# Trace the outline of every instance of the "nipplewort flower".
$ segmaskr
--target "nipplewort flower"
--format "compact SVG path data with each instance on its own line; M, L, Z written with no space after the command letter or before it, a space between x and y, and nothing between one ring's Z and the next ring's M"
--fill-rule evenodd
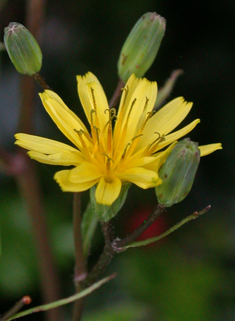
M76 192L86 191L96 184L95 198L97 203L110 206L118 198L123 184L128 183L133 183L144 189L152 188L162 183L158 175L158 171L173 148L177 140L192 130L200 122L198 118L185 127L173 133L169 134L180 124L190 111L193 103L186 103L182 97L176 98L155 113L153 109L157 95L157 84L146 79L139 79L132 75L123 89L118 113L115 108L110 109L104 91L98 80L92 73L88 72L85 76L77 76L79 97L90 126L89 131L81 120L68 108L57 94L50 90L45 90L40 96L45 109L62 133L73 143L73 147L66 144L45 138L21 133L16 134L16 144L28 150L29 157L42 163L54 165L73 166L72 169L58 171L54 177L63 191ZM201 157L223 147L218 143L199 147ZM161 151L165 146L169 146L165 151Z

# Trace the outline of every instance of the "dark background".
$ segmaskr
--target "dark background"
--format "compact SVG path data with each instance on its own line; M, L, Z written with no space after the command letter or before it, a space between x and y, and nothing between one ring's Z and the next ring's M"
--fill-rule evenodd
M149 11L155 11L167 19L166 33L156 60L145 76L151 80L156 80L160 89L173 70L180 68L184 70L171 95L170 99L183 95L187 101L194 101L194 107L183 125L199 117L201 122L190 135L191 139L202 144L221 142L224 149L202 159L193 189L185 201L170 209L146 236L151 237L161 232L192 212L211 204L212 208L208 214L177 231L155 246L131 250L118 256L110 267L110 271L118 271L118 278L87 298L85 320L126 320L161 320L166 321L235 320L234 290L235 282L234 191L235 173L233 164L235 160L234 137L235 92L234 87L235 60L234 56L234 11L235 5L233 0L164 1L148 0L111 1L103 0L83 1L47 0L42 39L43 63L42 74L55 92L59 94L68 106L84 120L84 116L76 91L76 75L91 71L98 77L108 97L111 97L117 83L117 62L122 45L130 30L142 14ZM0 267L0 313L4 311L23 295L28 294L34 298L34 304L40 303L39 280L29 220L14 181L2 173L0 177L0 212L2 236ZM72 195L61 192L53 180L54 167L37 164L48 213L48 219L53 247L63 282L64 296L72 294L73 254L71 212ZM17 123L19 107L19 76L10 62L6 53L1 53L0 95L0 144L10 151L14 151L14 135L17 131ZM132 186L125 206L120 215L114 219L117 234L121 236L130 231L144 219L146 213L157 204L153 190L144 191ZM17 0L1 2L0 23L0 33L12 20L25 24L25 1ZM36 96L37 114L35 121L35 134L66 141L43 110L40 100ZM95 261L101 248L102 240L98 234L90 261ZM84 209L89 195L83 193L83 205Z

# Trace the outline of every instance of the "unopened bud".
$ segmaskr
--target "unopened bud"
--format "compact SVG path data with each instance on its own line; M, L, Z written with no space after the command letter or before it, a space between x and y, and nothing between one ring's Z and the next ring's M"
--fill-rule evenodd
M138 77L142 77L151 66L156 56L163 38L165 31L166 22L164 18L154 12L144 14L137 22L131 31L124 44L121 51L118 63L118 73L120 78L125 82L127 81L130 76L134 73Z
M159 176L163 181L163 183L155 188L156 193L158 201L161 205L168 207L180 202L187 196L190 191L192 187L197 170L199 165L200 159L200 151L197 143L193 142L188 138L186 138L178 143L173 149L166 161L162 166L159 172Z
M5 34L4 37L4 41L6 49L11 60L18 72L22 74L32 75L40 71L42 64L42 53L40 48L36 40L30 32L22 25L18 23L14 22L9 24L9 26L4 29Z

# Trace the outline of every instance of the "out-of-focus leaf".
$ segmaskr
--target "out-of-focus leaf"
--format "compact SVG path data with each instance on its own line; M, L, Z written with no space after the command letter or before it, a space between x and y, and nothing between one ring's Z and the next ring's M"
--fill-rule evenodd
M84 321L92 321L96 320L109 321L140 321L153 320L153 319L148 317L151 313L150 309L145 304L127 303L129 304L124 304L112 306L107 307L100 311L92 313L90 313L86 316L84 316Z
M0 274L0 293L4 293L5 296L17 297L22 294L22 291L29 291L33 289L37 281L37 269L34 245L31 230L30 221L26 213L20 197L13 194L10 196L2 191L1 195L0 210L1 232L1 249Z
M149 304L156 308L157 313L156 320L189 321L212 320L212 313L215 313L216 307L213 303L214 298L220 295L224 285L228 283L227 277L219 266L214 265L213 262L197 255L189 257L178 245L171 243L163 243L156 251L142 250L134 251L122 254L119 259L119 269L122 273L121 286L124 293L128 294L138 301ZM229 291L228 288L223 291Z
M94 205L90 202L89 202L85 211L82 218L82 223L81 228L82 228L83 248L84 256L86 257L88 256L92 241L96 228L98 224L98 220L96 215Z

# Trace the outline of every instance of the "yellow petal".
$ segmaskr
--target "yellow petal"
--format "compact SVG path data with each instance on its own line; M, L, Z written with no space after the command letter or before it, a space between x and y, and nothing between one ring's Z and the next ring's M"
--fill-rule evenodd
M172 133L172 134L167 135L164 140L157 145L156 148L152 153L154 153L168 145L175 141L184 136L193 130L198 123L200 123L200 119L196 119L188 125L177 131Z
M134 106L134 110L136 111L137 115L136 119L139 119L139 115L141 115L145 106L146 102L146 96L149 100L146 110L146 114L147 113L152 110L156 100L157 94L157 84L158 83L149 81L146 78L140 79L132 77L131 76L130 81L128 81L125 87L125 88L129 88L127 90L127 95L125 101L125 113L124 115L126 118L131 108L132 103L136 98L136 102ZM124 90L123 95L124 96L125 95L125 91ZM122 106L122 102L121 101L120 106Z
M29 150L32 150L47 154L59 152L67 152L76 153L81 156L81 153L76 149L75 148L63 143L53 140L46 138L45 138L38 136L21 133L17 133L19 134L15 134L16 141L15 144Z
M96 201L97 203L110 206L118 197L120 193L122 184L121 183L120 179L113 177L115 178L110 178L107 180L106 180L102 177L100 180L96 189L95 195Z
M70 166L72 165L76 166L80 164L83 160L75 154L68 152L60 153L56 153L48 155L34 151L29 151L28 154L30 157L30 158L42 163L52 165Z
M126 169L123 173L118 173L116 174L118 178L119 178L124 182L131 182L144 189L150 188L158 185L162 182L155 171L151 171L141 167L137 167L135 168L130 168Z
M149 170L156 171L158 172L160 168L165 162L167 158L176 144L177 144L177 142L173 142L165 151L161 152L159 152L153 155L152 157L156 159L150 163L145 164L144 167L144 168Z
M121 137L117 129L115 132L115 136L114 140L117 141L119 137L119 139L124 139L123 143L124 145L131 141L134 136L138 134L138 131L142 125L148 114L153 108L157 95L157 86L156 82L151 82L144 78L140 79L137 78L133 80L131 77L131 82L130 87L127 94L125 102L124 114L123 116L118 113L118 118L116 126L119 127L118 121L122 121L122 130L128 123L126 130L125 137ZM120 103L120 111L123 108ZM133 103L134 99L135 101L134 106ZM128 85L127 82L126 89ZM120 115L120 120L118 119ZM125 95L125 92L122 94Z
M80 183L72 183L69 179L69 177L71 170L64 170L57 172L54 176L54 178L60 186L63 191L72 192L81 192L89 189L96 184L98 180L92 180Z
M91 124L91 109L96 110L97 114L95 118L97 120L99 120L99 123L94 123L95 126L102 130L109 119L109 114L104 111L110 108L109 107L107 99L103 89L100 83L96 77L89 71L85 76L77 76L78 86L78 94L87 118Z
M81 129L85 129L86 128L82 121L79 118L75 113L70 110L59 96L54 92L50 90L45 90L45 94L46 94L48 98L52 98L55 101L71 115L80 125Z
M57 126L66 137L76 146L80 149L81 145L79 138L78 140L78 135L75 131L83 130L87 134L89 133L84 125L80 120L72 111L67 108L64 103L60 103L60 98L56 94L50 91L46 91L43 93L39 94L43 104L46 110L50 116ZM54 99L55 94L57 96L57 99ZM89 146L89 141L86 140L86 142ZM85 140L85 135L84 138Z
M16 140L15 144L20 146L30 151L28 153L31 158L36 160L42 163L54 165L64 165L62 166L69 165L67 166L73 165L77 165L85 160L80 152L76 149L70 146L56 141L41 137L27 134L20 133L15 135Z
M125 167L126 168L135 167L144 166L150 163L155 161L155 157L154 156L146 157L134 157L134 156L127 161L129 162L126 162Z
M216 144L211 144L200 146L199 145L200 154L201 158L203 156L205 156L212 153L217 150L222 149L222 147L221 143L214 143Z
M182 97L178 97L170 102L161 109L154 115L150 119L146 125L143 134L143 141L141 140L142 144L143 142L147 145L152 142L153 133L158 132L161 136L166 135L173 130L180 124L190 111L192 107L192 103L186 103Z
M133 94L138 86L139 86L139 82L142 81L138 78L133 74L132 74L128 80L126 84L123 89L120 102L119 108L117 116L117 120L116 125L120 122L122 123L123 121L124 116L125 116L128 109L128 107L130 104L131 98L133 101Z
M73 183L81 183L98 179L99 178L103 175L102 174L98 166L95 165L91 163L85 162L71 170L69 176L69 180Z

